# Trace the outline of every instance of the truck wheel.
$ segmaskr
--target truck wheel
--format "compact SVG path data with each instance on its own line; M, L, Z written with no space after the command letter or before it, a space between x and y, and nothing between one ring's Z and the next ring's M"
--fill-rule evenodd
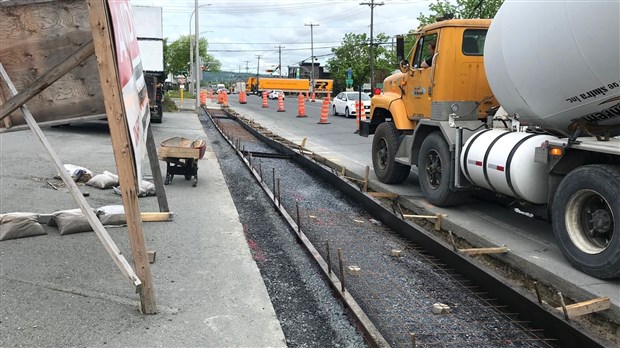
M418 159L418 175L420 187L427 200L434 205L443 207L461 204L469 195L469 193L452 191L450 187L451 156L446 142L440 132L432 132L426 137L422 143Z
M383 122L378 126L373 138L372 153L373 164L375 173L380 182L388 184L394 184L403 182L408 176L410 172L410 166L395 162L396 153L402 140L393 122Z
M602 279L620 278L620 210L620 166L608 165L588 165L575 170L570 173L562 180L555 193L552 210L552 220L554 233L563 254L575 268L594 277Z

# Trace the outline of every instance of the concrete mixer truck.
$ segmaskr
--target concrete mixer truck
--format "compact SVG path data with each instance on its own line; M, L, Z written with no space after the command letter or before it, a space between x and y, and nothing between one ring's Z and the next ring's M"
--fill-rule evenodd
M575 268L600 279L620 278L620 112L620 1L516 1L506 0L494 19L452 19L427 25L416 32L416 41L407 59L401 60L399 71L384 80L382 94L372 97L370 119L360 123L360 136L373 134L372 157L375 175L383 183L401 183L409 176L411 166L416 166L421 190L428 201L437 206L455 206L461 203L474 191L486 190L514 199L538 214L550 219L557 242L564 255ZM404 58L402 40L397 40L397 55Z

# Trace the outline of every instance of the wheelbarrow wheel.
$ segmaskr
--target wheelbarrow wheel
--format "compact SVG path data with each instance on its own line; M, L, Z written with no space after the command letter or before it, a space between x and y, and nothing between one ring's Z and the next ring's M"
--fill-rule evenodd
M197 176L194 176L193 180L192 187L196 187L197 185Z
M170 174L166 174L166 177L164 183L165 185L169 185L171 183L172 179L172 175Z

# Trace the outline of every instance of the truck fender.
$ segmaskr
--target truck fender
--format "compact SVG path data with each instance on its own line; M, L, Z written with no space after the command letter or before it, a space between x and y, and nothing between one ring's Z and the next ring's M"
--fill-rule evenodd
M378 125L387 119L391 118L398 130L401 131L413 130L416 123L408 119L404 102L399 93L387 92L381 95L376 95L372 97L371 113L371 135Z

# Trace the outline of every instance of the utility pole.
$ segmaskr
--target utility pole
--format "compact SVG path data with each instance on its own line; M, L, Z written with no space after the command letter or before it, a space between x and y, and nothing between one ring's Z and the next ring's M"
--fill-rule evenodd
M199 6L198 4L198 0L195 0L195 47L196 69L196 81L195 86L196 90L195 97L195 107L197 112L200 107L200 102L199 98L201 75L201 62L199 52L199 39L200 35L199 30L199 14L198 10Z
M278 68L280 73L280 77L282 77L282 73L281 58L281 49L286 47L284 46L278 45L280 46L275 46L279 51L279 63Z
M374 72L374 48L373 25L373 17L374 7L384 5L383 1L380 3L376 3L372 0L369 2L360 3L360 5L366 5L370 6L371 12L370 35L370 46L369 50L370 54L370 77L371 89L375 89Z
M257 58L257 65L256 82L256 90L258 94L259 79L259 77L260 61L261 55L255 55Z
M249 74L249 69L248 65L249 61L247 60L245 61L246 65L246 69L245 67L246 71L246 77L247 79L247 75Z
M312 68L311 73L311 92L314 92L314 82L315 78L314 73L314 62L313 43L313 27L315 26L319 26L319 24L310 23L308 24L303 24L306 26L310 26L311 28L311 64Z

